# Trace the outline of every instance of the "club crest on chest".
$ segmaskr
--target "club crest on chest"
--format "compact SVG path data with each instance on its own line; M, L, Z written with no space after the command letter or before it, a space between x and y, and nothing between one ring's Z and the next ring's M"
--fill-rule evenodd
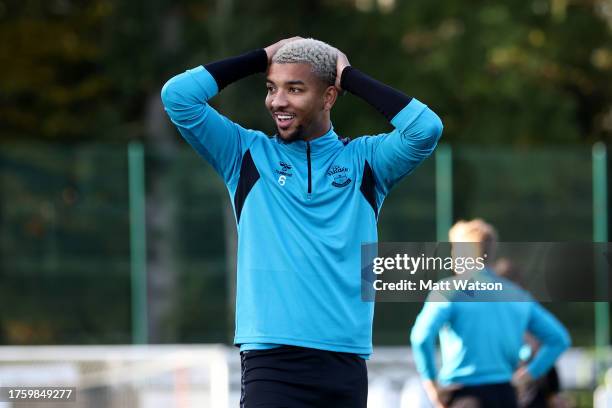
M349 176L349 170L347 167L336 165L332 165L327 172L327 176L332 179L332 186L339 188L345 187L350 184L352 180Z

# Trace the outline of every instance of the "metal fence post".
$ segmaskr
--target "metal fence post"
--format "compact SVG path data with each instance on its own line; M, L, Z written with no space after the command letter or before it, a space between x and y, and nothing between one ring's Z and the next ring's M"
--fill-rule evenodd
M144 148L141 142L131 142L128 146L129 192L130 245L131 263L131 298L132 342L136 344L146 344L148 340L147 286L146 265L146 248L145 187Z
M606 146L600 142L594 145L592 150L593 192L593 241L604 243L608 242L608 221L607 198L607 155ZM597 372L598 378L603 372L605 365L607 348L610 342L609 327L609 302L595 302L595 339ZM597 281L598 298L606 298L611 294L607 293L608 287L607 265L597 265ZM602 258L598 255L597 259Z
M448 232L452 225L453 211L453 191L452 186L453 182L452 165L452 151L449 145L443 144L438 146L435 157L436 171L436 238L438 242L444 242L448 241Z

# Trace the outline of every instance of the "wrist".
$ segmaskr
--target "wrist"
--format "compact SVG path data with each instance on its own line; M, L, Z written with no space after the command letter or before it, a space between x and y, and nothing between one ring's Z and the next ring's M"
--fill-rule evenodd
M346 65L340 72L340 79L339 84L340 82L340 88L345 91L347 90L347 83L348 79L347 79L350 74L350 71L354 69L351 65Z
M274 52L275 51L271 49L271 46L268 46L263 49L266 53L267 61L268 65L270 65Z
M268 52L264 49L256 49L249 53L253 55L253 62L255 63L257 72L265 72L269 64L271 57L269 59L268 54ZM265 65L264 62L264 54L265 56Z

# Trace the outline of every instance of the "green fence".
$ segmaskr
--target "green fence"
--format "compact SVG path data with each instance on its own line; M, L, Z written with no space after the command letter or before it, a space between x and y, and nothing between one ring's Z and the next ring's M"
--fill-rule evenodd
M186 146L174 152L153 153L152 149L143 148L143 161L139 161L139 147L118 145L92 145L70 146L26 144L1 146L0 157L0 344L70 344L152 342L158 343L231 342L233 329L233 297L234 227L227 190L210 167ZM394 189L383 205L379 223L380 241L436 241L451 221L461 218L482 217L497 226L502 241L592 241L594 233L593 164L591 147L554 148L521 150L460 146L428 160ZM408 303L376 304L375 344L407 344L409 330L421 305ZM595 345L595 306L591 303L552 303L546 305L569 326L576 346ZM609 337L601 319L609 305L600 305L600 340Z

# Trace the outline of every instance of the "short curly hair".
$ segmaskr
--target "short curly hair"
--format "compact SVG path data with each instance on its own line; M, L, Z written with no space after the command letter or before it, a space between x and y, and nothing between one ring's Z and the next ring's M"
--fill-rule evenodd
M292 41L282 46L272 57L272 63L282 64L291 63L309 63L312 67L313 73L328 85L334 85L336 78L337 50L325 42L310 38L298 40Z

